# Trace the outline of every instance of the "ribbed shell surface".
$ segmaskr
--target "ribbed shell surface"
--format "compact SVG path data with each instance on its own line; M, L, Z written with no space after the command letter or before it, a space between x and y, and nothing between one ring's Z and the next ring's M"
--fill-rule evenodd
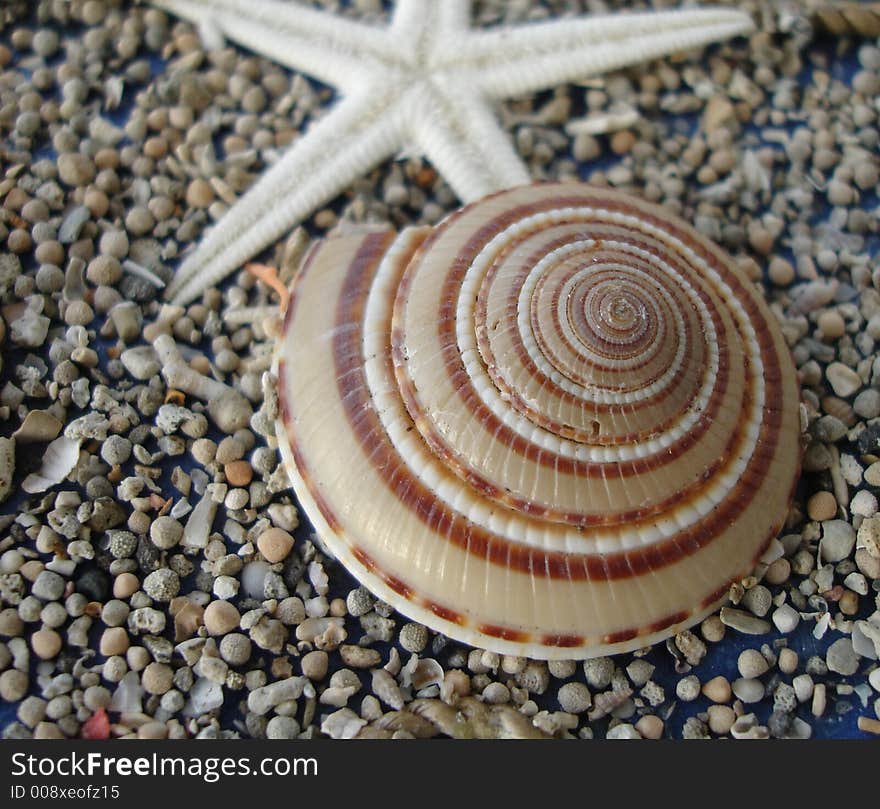
M785 520L800 464L797 378L783 337L761 296L724 253L663 209L618 193L574 183L525 186L497 194L466 207L435 227L331 237L311 251L295 281L276 357L280 404L279 442L301 505L330 550L361 582L404 614L461 641L500 652L542 658L571 658L621 652L656 642L703 618L723 599L732 581L749 573Z

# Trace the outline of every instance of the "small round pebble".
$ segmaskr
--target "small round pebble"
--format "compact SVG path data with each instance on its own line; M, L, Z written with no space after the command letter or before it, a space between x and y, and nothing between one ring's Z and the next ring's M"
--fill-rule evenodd
M696 675L687 675L676 683L676 694L678 698L684 702L691 702L699 697L701 689L701 685L699 680Z
M769 667L767 661L761 653L755 649L746 649L738 656L737 665L738 669L742 677L747 678L757 678L767 672Z
M102 634L99 645L100 652L103 656L108 657L125 654L129 647L130 643L128 635L124 628L120 627L108 627Z
M149 694L160 695L165 693L173 686L173 670L169 665L157 662L151 662L144 668L141 678L141 682L144 690Z
M504 704L510 701L510 691L503 683L493 682L488 684L482 693L485 702L489 704Z
M154 600L162 602L168 602L178 594L180 590L180 582L178 574L169 568L162 568L152 572L144 579L143 586L144 592Z
M769 610L772 604L772 596L769 590L762 585L758 585L746 591L741 601L741 605L746 608L753 614L759 617L765 616Z
M704 639L710 642L719 642L724 638L726 630L718 615L712 615L705 619L701 624L700 629Z
M159 548L165 550L172 548L178 544L183 535L183 527L179 521L169 516L160 516L155 519L150 528L150 538L154 545Z
M702 692L707 698L716 703L723 703L729 701L731 697L731 685L725 677L719 675L707 681L703 686Z
M287 716L273 716L266 725L266 738L272 740L286 740L298 738L300 731L300 726L295 718Z
M764 696L765 691L764 686L759 680L751 678L739 678L732 683L732 691L735 696L744 703L749 704L759 702Z
M314 650L304 655L301 661L301 668L303 675L315 682L322 680L326 675L328 670L329 660L327 652L320 650Z
M793 674L797 669L799 661L798 654L792 649L785 647L780 650L778 658L778 666L781 672L785 674Z
M237 628L241 619L238 609L228 601L222 600L214 600L206 607L203 618L205 627L210 635L216 636L223 635Z
M736 714L731 706L715 704L710 706L707 711L708 717L708 726L711 731L718 735L726 735L730 730L736 720Z
M664 724L662 719L655 715L649 714L641 717L634 726L644 739L658 740L662 738L664 730Z
M76 153L62 153L57 159L58 175L62 182L73 187L79 187L87 185L92 181L95 175L95 165L87 155Z
M27 692L29 680L28 676L25 672L15 669L9 669L0 674L0 699L7 703L17 702L23 698Z
M209 182L200 178L196 178L190 182L186 192L186 202L192 208L208 208L214 200L215 195L212 187Z
M140 589L140 583L137 577L133 573L127 572L123 572L114 579L113 586L113 595L119 599L127 599Z
M878 512L878 501L876 496L871 492L867 490L861 490L856 493L850 502L850 512L854 515L858 515L862 517L872 517Z
M253 469L250 463L245 460L237 460L227 463L224 467L224 473L229 484L233 486L240 487L249 485L253 477Z
M558 692L558 698L559 704L563 711L575 714L579 714L583 713L589 709L592 703L591 693L585 684L577 682L569 682L561 686Z
M588 685L594 689L601 690L607 688L611 681L615 667L614 662L611 658L605 657L587 659L583 665L586 678Z
M62 646L62 641L61 637L55 630L48 628L43 628L34 633L31 637L31 646L36 656L43 660L48 660L57 656Z
M403 625L400 630L399 637L400 645L407 651L418 654L424 650L427 645L429 638L429 633L426 627L417 623L411 622Z
M837 512L837 500L831 492L823 491L819 491L812 495L807 502L807 513L811 520L822 521L829 520L836 516Z
M791 632L796 628L800 621L800 615L790 604L783 604L773 612L771 619L780 633L787 634Z
M244 665L250 658L252 650L251 640L245 635L238 633L230 632L221 639L219 646L219 651L222 659L231 665L236 666Z
M257 546L264 559L271 564L283 561L290 553L294 544L294 539L292 535L282 529L276 527L272 527L263 532L257 540Z

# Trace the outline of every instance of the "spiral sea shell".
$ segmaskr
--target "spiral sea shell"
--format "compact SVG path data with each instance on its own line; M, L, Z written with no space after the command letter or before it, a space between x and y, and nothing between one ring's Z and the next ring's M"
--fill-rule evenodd
M730 259L686 224L657 207L612 191L574 183L525 186L491 196L462 209L436 227L343 236L322 241L307 257L295 281L276 357L280 412L278 437L299 501L330 550L361 582L405 614L463 642L505 653L542 658L586 657L631 650L660 640L703 618L723 599L732 581L747 574L784 522L799 469L798 387L786 344L764 301Z

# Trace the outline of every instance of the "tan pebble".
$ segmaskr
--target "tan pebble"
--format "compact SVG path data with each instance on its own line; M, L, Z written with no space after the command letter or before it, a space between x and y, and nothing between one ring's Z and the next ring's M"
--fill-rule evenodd
M811 712L815 717L820 717L824 714L827 704L826 684L822 683L817 683L814 687L811 702Z
M788 559L781 557L770 564L765 572L764 579L768 584L781 584L789 579L791 572L791 565Z
M145 691L150 694L160 695L165 693L172 687L173 679L173 671L169 665L163 663L153 662L147 665L143 671L141 682Z
M779 653L778 658L778 666L781 672L785 674L791 674L796 671L799 663L799 658L797 652L789 648L782 648Z
M628 153L632 149L636 142L636 136L631 130L621 130L614 133L611 138L610 143L611 150L618 155L622 155Z
M821 312L817 320L817 325L822 334L823 339L835 340L841 337L845 332L845 320L837 310L826 310Z
M754 224L748 228L748 237L749 243L755 251L762 255L768 255L772 249L775 239L772 233L765 228Z
M109 209L109 200L106 193L98 189L91 188L84 194L83 203L89 210L96 219L104 217Z
M127 652L125 658L129 668L133 671L143 671L150 662L150 654L146 648L142 646L131 646Z
M704 639L710 642L718 642L724 639L726 628L717 615L711 615L702 622L700 629Z
M0 699L7 703L17 702L23 698L27 692L29 682L27 673L14 669L9 669L0 674Z
M838 605L842 614L850 616L854 615L858 612L859 604L858 594L850 590L845 590L838 601Z
M373 668L379 665L381 661L380 653L377 650L359 646L351 645L342 645L339 650L342 661L349 667L359 669Z
M326 676L328 668L328 656L326 652L321 650L316 650L310 652L303 656L301 663L301 668L303 675L314 681L320 681Z
M769 264L768 275L772 283L778 286L786 286L792 283L795 278L795 271L793 265L785 259L780 257L774 257Z
M708 707L708 725L710 730L717 735L726 735L730 730L736 720L736 715L734 711L730 706L717 704Z
M143 151L146 156L154 159L158 159L165 156L168 150L168 145L165 139L160 136L154 136L147 139L143 145Z
M137 733L138 738L152 740L163 739L167 738L168 733L168 729L164 722L156 721L151 721L144 724L139 727Z
M287 532L280 528L272 527L263 532L257 541L257 545L260 552L267 561L274 564L283 560L289 555L294 543L294 538Z
M716 703L723 703L729 701L731 697L731 689L730 684L727 679L719 675L706 682L702 688L702 692L707 698Z
M719 149L712 152L708 165L715 171L718 176L722 176L730 172L736 163L736 156L733 150L729 149Z
M133 574L129 572L120 573L114 580L113 587L113 596L119 599L127 599L140 589L140 583L137 577Z
M347 605L345 600L341 598L335 598L331 600L329 607L329 614L334 617L345 617L347 614Z
M65 735L55 723L46 721L40 721L34 729L33 739L66 739Z
M205 375L209 374L211 370L210 361L205 355L201 355L194 357L190 360L189 365L193 370L200 374Z
M130 641L127 633L123 627L109 627L102 634L99 647L101 654L106 657L125 654L129 647Z
M875 719L865 716L860 716L858 720L858 727L861 731L877 735L880 735L880 720Z
M237 608L229 602L224 600L217 600L212 602L205 608L204 617L204 624L210 635L223 635L239 627L240 615Z
M30 560L21 566L18 571L27 581L34 582L44 568L44 563L38 560Z
M240 487L247 486L252 481L253 475L253 470L251 464L245 460L237 460L226 464L224 467L224 472L227 478L227 482L233 486Z
M203 179L197 178L192 181L189 185L186 192L186 202L190 207L203 209L209 207L214 200L214 192L210 183Z
M43 628L34 633L31 638L31 646L35 654L41 659L46 660L54 658L62 648L62 640L59 634L52 629L47 628Z
M822 521L833 519L837 513L837 502L835 497L831 492L825 491L819 491L812 495L807 502L807 513L811 520Z
M642 737L646 739L659 740L662 736L664 728L664 723L660 718L654 715L645 715L636 722L635 727Z

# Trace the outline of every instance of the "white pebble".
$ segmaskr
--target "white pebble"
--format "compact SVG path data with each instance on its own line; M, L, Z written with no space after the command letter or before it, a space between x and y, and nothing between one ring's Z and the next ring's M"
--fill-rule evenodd
M626 723L620 723L606 733L606 739L612 740L631 740L643 738L633 725Z
M796 628L800 621L800 616L798 612L788 604L783 604L774 611L772 616L772 620L778 631L784 634L790 633Z
M823 534L820 544L820 553L823 561L836 563L848 557L852 550L856 539L855 532L852 526L844 520L835 519L823 522Z
M861 490L854 495L850 503L850 510L853 515L860 515L864 517L872 517L878 512L878 504L877 497L869 491L865 490Z
M814 685L812 678L809 674L804 673L793 678L792 683L796 695L799 702L803 703L811 699L813 693Z
M213 593L218 598L226 600L233 598L237 595L240 585L238 580L230 576L219 576L214 580L213 587Z
M732 690L735 696L744 703L749 704L758 702L764 697L765 691L764 686L758 679L744 678L739 678L732 683Z

